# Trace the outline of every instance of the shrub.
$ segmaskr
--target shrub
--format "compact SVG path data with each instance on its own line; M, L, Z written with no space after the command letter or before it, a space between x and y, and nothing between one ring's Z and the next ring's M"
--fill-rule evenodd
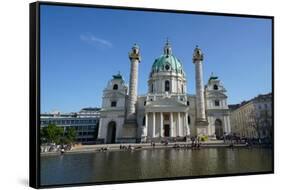
M202 142L207 141L208 141L208 136L204 135L200 137L200 141L204 141Z

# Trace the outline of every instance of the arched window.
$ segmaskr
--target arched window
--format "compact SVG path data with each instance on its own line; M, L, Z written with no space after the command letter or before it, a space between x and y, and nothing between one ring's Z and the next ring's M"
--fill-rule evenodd
M144 101L144 107L146 105L146 101Z
M145 121L146 117L144 115L142 125L144 126L146 121L146 119Z
M181 87L182 87L182 93L184 93L184 88L183 83Z
M214 90L218 90L218 86L215 84L213 87Z
M153 84L151 84L151 93L153 93Z
M167 81L165 81L165 91L168 92L170 91L170 83L167 79Z
M113 85L113 90L118 90L118 85L116 84Z
M186 105L189 106L190 104L189 100L188 102L187 100Z
M170 69L170 66L167 64L166 63L165 68L167 71Z
M192 123L191 122L190 116L188 116L188 124Z

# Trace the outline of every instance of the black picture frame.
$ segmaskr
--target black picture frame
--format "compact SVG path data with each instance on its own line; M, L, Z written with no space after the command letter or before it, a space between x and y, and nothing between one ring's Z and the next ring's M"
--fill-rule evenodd
M29 4L29 9L29 36L30 40L29 55L30 63L29 67L30 71L29 82L29 126L30 124L29 133L29 185L34 188L50 188L57 187L80 186L108 184L112 184L141 182L185 179L218 177L237 176L259 174L270 174L274 173L274 134L273 137L273 141L272 148L273 152L272 159L272 171L251 173L226 174L218 175L196 176L188 176L154 179L137 180L117 181L96 182L55 185L41 185L40 182L40 5L47 5L64 6L75 7L98 8L124 10L144 11L153 12L185 13L187 14L202 15L225 16L237 17L270 19L272 23L272 95L272 113L273 135L274 133L274 62L274 17L272 16L257 15L239 14L225 13L179 10L171 10L151 8L117 6L84 4L51 2L40 1Z

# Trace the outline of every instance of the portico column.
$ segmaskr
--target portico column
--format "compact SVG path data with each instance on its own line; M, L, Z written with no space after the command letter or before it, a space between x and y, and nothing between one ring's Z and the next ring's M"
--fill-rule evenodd
M185 112L185 116L186 126L186 135L190 135L190 130L188 120L188 114L189 113Z
M163 112L161 112L160 115L160 137L161 137L165 136L163 134Z
M152 136L154 139L155 135L155 112L153 112L153 124L152 128L153 126L152 131Z
M173 112L170 112L170 137L171 137L175 136L173 134Z
M230 120L229 116L226 116L228 126L228 130L227 133L229 134L231 131Z
M148 126L148 113L146 113L145 116L145 123L144 136L147 136Z
M180 112L178 112L178 117L177 128L177 132L176 136L180 136Z
M104 128L102 124L103 119L100 119L99 127L100 126L98 129L98 139L102 139L103 138L102 134L102 130L104 130ZM105 137L104 136L104 138L105 138Z

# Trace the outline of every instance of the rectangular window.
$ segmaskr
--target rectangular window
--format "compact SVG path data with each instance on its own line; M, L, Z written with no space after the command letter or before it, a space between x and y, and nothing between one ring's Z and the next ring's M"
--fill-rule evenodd
M220 106L220 104L219 100L215 100L215 106Z
M170 90L170 82L169 81L165 81L165 92L169 92Z
M111 103L111 107L116 107L117 103L116 101L112 101Z

